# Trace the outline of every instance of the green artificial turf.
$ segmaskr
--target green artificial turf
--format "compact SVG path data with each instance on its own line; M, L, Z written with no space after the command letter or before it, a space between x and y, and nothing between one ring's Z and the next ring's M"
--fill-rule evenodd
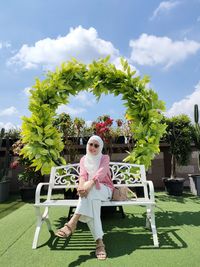
M0 219L4 217L5 216L6 216L15 210L19 208L25 204L26 203L22 202L20 196L16 195L14 195L10 197L9 200L3 203L0 203Z
M18 200L11 202L0 204L0 215L4 211L4 216L0 216L0 266L3 267L42 267L83 266L94 267L98 266L153 267L161 266L174 267L183 266L200 267L200 198L187 193L180 197L175 197L169 196L164 192L156 192L156 222L160 244L160 248L154 248L151 232L143 227L145 224L145 207L135 207L125 206L124 210L126 214L125 220L117 213L103 217L103 226L105 234L104 239L108 255L108 260L99 262L95 257L94 250L95 244L89 231L85 224L79 223L77 230L71 238L65 239L58 238L48 232L45 224L43 225L39 239L39 247L35 250L31 249L36 222L34 210L32 203L23 203ZM50 217L54 231L58 228L65 222L68 212L68 208L59 208L50 208Z

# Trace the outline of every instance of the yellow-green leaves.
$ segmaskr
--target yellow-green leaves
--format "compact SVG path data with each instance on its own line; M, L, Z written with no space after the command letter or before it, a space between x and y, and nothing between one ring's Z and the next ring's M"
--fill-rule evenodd
M29 107L31 114L29 118L23 117L22 133L23 141L25 145L22 151L23 155L31 160L35 170L41 170L42 175L50 173L51 167L57 165L66 164L65 159L60 156L64 148L62 141L62 136L54 126L55 111L59 105L68 103L70 95L75 95L84 90L90 90L98 100L102 94L113 94L116 96L121 95L127 110L127 117L131 122L131 128L136 143L133 150L125 160L135 163L143 164L147 167L150 166L152 160L155 154L159 152L159 140L165 131L166 125L161 123L162 117L161 112L165 110L164 102L159 100L157 93L146 87L150 80L148 76L141 77L136 75L136 70L132 71L130 66L127 61L121 58L122 69L117 69L114 64L109 63L109 57L95 61L88 65L81 63L74 59L68 62L61 63L63 64L53 72L49 71L46 75L46 79L42 80L36 79L31 91Z

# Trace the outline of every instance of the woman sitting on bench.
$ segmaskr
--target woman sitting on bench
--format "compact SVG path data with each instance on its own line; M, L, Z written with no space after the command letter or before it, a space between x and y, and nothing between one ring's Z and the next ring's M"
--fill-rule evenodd
M102 224L100 215L101 207L101 201L106 201L112 199L112 194L114 187L111 178L109 167L109 155L102 155L103 141L98 135L94 135L90 137L87 143L86 150L86 155L81 158L80 163L80 173L78 189L77 189L79 197L78 203L77 207L73 216L68 223L67 223L60 229L55 234L60 237L65 238L71 235L75 231L78 220L87 224L96 243L96 257L101 260L106 259L106 255L105 246L103 242L103 235Z

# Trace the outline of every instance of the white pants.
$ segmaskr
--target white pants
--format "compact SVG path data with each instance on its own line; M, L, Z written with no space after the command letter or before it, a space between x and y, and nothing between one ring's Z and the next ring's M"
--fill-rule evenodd
M103 232L100 214L101 208L101 201L106 201L111 199L112 195L112 191L109 187L104 185L105 184L100 184L101 188L98 191L94 185L91 190L89 192L86 198L83 198L79 197L79 198L76 210L75 209L75 214L81 214L79 221L86 223L87 223L90 230L95 241L100 238L101 240L104 234Z

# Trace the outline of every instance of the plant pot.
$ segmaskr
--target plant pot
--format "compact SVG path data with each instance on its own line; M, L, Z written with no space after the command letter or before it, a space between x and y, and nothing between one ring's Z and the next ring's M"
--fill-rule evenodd
M35 198L35 193L36 187L23 187L25 188L20 188L20 193L22 201L26 202L27 201L36 199Z
M115 143L118 144L124 144L125 143L125 139L124 136L119 136L115 138Z
M83 145L86 145L90 137L83 137Z
M185 178L169 178L165 177L164 176L163 181L165 185L165 187L169 195L180 196L182 196L183 192L183 187L185 180Z
M10 185L10 181L8 180L4 180L6 181L1 181L0 184L0 203L6 201L9 197Z
M188 174L190 183L190 188L191 192L195 195L200 196L200 174Z

